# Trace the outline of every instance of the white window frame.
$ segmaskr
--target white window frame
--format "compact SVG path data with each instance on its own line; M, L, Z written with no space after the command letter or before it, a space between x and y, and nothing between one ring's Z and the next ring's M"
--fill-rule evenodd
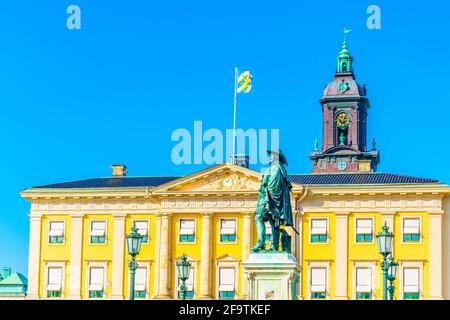
M318 268L325 268L326 270L326 278L325 299L329 299L330 295L330 273L331 261L308 261L307 264L308 268L307 277L307 295L308 299L312 300L311 289L311 269Z
M178 220L177 240L177 244L184 245L193 245L197 243L197 220L196 218L188 217L180 217ZM183 220L193 220L194 222L194 241L192 242L184 242L180 241L181 221Z
M108 263L105 261L99 262L101 261L88 261L86 267L86 277L85 294L85 299L98 300L107 299L107 295L108 273ZM104 270L103 289L104 291L103 298L89 298L90 272L90 268L103 268Z
M235 300L239 299L238 296L238 287L240 283L239 280L239 260L230 256L225 256L216 260L215 269L215 298L216 300L220 299L219 293L220 279L220 274L219 272L220 268L234 268L235 270L235 287L234 292ZM248 279L244 279L245 282Z
M108 220L106 219L93 219L89 221L89 240L88 244L91 245L98 246L98 245L102 246L103 245L107 245L108 239ZM103 243L91 243L92 229L93 231L92 226L94 222L104 222L105 224L105 242Z
M424 262L422 261L400 261L399 270L397 271L401 274L399 274L399 299L403 301L404 291L404 269L407 268L418 268L419 270L419 300L423 300L424 298L423 285L423 268Z
M47 244L50 245L54 245L58 246L65 245L66 235L66 220L64 219L49 219L48 222L48 227L47 240ZM63 233L62 238L63 236L63 242L61 243L51 243L50 240L51 222L62 222L63 224Z
M354 218L354 244L360 245L369 244L374 244L376 235L375 232L375 219L373 216L369 217L359 216ZM372 220L372 241L370 242L357 242L356 239L358 234L357 231L357 220Z
M197 299L197 284L199 283L198 278L198 261L193 258L189 256L187 256L187 261L191 263L191 269L193 269L194 280L193 283L193 296L192 300ZM174 275L174 280L175 280L173 288L173 297L175 300L179 300L178 293L179 284L178 271L176 264L181 258L182 257L177 257L179 258L174 259L173 265L175 270Z
M146 260L137 260L138 268L146 268L146 297L144 298L137 298L140 299L148 299L150 296L150 287L151 289L150 279L151 265L150 261ZM131 276L131 275L128 268L128 293L130 292ZM127 266L130 261L131 260L127 260Z
M50 300L57 299L64 299L65 289L65 283L66 263L63 261L45 261L44 266L45 264L44 273L44 292L42 296L46 298L43 299L52 299ZM47 297L48 276L48 269L50 268L62 268L62 276L61 293L61 297L53 298L51 298Z
M413 245L422 244L423 239L422 216L410 216L406 215L401 217L401 244L409 245ZM419 241L415 242L405 242L403 241L404 231L404 220L407 219L418 219L419 221Z
M218 243L226 245L233 244L237 244L238 242L238 218L232 218L224 217L220 217L219 220L219 226L218 239ZM235 222L235 241L223 242L221 241L222 229L222 220L234 220Z
M141 243L141 245L145 246L150 245L151 240L150 237L150 219L143 219L135 218L137 219L133 219L131 223L134 228L135 221L136 222L147 222L147 234L148 242L146 243Z
M318 216L314 216L309 218L309 238L308 240L310 245L322 245L329 244L330 238L330 224L329 217ZM326 233L327 241L325 242L312 242L312 234L313 236L312 229L312 221L314 220L326 220Z
M377 262L375 261L354 261L352 265L352 299L356 300L357 286L357 281L356 270L359 268L370 268L372 277L371 284L371 300L376 300L376 294L377 266Z

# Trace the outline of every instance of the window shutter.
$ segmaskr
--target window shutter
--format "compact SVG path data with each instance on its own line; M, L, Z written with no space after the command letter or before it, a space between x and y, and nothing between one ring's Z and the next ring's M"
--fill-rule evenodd
M357 268L356 271L356 291L359 292L371 292L372 290L372 269L370 268Z
M53 290L57 291L62 289L62 268L60 267L49 267L48 270L48 281L47 290Z
M417 218L405 218L403 221L403 233L412 234L416 234L420 233L420 220Z
M135 280L135 290L138 291L144 291L146 290L147 276L147 268L143 267L136 269Z
M99 291L103 290L104 278L104 268L100 267L91 267L90 270L90 281L89 290L98 291Z
M148 234L148 222L146 221L135 221L134 223L134 227L138 229L138 233L143 236L147 236Z
M326 269L324 268L312 268L311 271L311 292L325 292L326 290Z
M91 236L104 236L105 234L106 226L106 222L104 221L95 221L91 223Z
M373 223L372 219L357 219L356 222L357 228L356 232L358 233L356 234L372 234L373 227L372 224Z
M180 234L183 235L194 235L195 233L195 220L180 220Z
M236 226L236 220L232 219L222 219L221 222L221 234L226 235L231 235L235 234Z
M233 268L220 268L219 271L219 291L234 291L235 289L235 269Z
M317 219L315 220L311 220L312 227L311 229L311 233L314 234L321 234L319 235L327 234L327 220L323 219Z
M403 281L404 283L404 287L403 291L406 292L413 292L411 293L419 292L419 285L420 281L419 274L419 268L404 268L403 273L404 277Z

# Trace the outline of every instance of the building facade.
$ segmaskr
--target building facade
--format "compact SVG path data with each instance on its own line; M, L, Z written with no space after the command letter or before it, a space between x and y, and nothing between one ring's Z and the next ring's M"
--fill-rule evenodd
M223 163L183 177L127 177L125 166L113 165L113 176L34 187L23 191L20 195L31 202L28 298L103 299L123 299L128 297L129 287L128 257L125 246L125 236L134 225L145 239L137 259L139 266L136 275L135 294L140 299L176 299L180 296L176 262L185 253L192 265L192 273L187 283L189 299L248 299L247 277L242 266L256 240L253 218L261 177L260 173L239 165ZM386 222L395 237L393 253L400 264L395 295L396 299L449 299L449 263L448 250L450 225L448 221L450 186L433 180L376 172L379 156L374 144L371 151L366 151L366 134L368 102L366 88L358 85L353 74L353 60L345 43L338 57L337 74L326 88L321 101L323 113L323 146L320 152L317 145L311 156L314 171L310 174L291 174L290 179L294 187L291 196L295 226L301 236L292 235L292 250L302 270L298 299L379 299L381 295L381 257L378 253L375 236Z

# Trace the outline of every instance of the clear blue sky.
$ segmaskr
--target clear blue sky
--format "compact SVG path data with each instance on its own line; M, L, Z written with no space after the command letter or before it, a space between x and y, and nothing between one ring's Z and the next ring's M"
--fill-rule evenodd
M354 30L348 37L349 48L355 59L355 70L360 83L366 83L372 106L369 112L368 138L376 137L381 155L379 171L433 178L449 183L449 129L450 108L448 99L450 4L446 1L389 1L385 0L311 1L167 1L10 0L1 2L0 11L0 107L2 111L0 130L1 153L0 210L0 266L9 265L23 273L27 273L29 204L19 196L19 191L37 185L110 175L110 163L126 163L131 175L183 175L204 167L195 165L173 165L169 154L174 144L169 139L175 128L192 129L194 120L202 120L204 128L232 128L232 105L234 65L250 70L253 75L253 91L239 101L238 126L244 128L279 128L281 147L288 156L290 173L309 173L311 166L308 156L315 138L321 139L321 110L319 102L323 88L331 79L335 70L335 58L341 47L343 26ZM82 29L71 31L66 28L66 8L71 4L80 5L82 13ZM382 12L382 30L368 30L366 8L372 4L380 5ZM268 116L275 111L289 115L281 117Z

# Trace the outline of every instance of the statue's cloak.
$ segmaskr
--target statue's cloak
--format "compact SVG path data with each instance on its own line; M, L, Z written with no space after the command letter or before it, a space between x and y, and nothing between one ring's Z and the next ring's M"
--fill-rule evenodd
M263 176L259 194L257 207L254 215L262 215L266 221L271 217L275 222L275 226L283 225L286 226L293 226L292 211L290 197L290 191L292 187L291 183L289 182L287 172L283 164L279 162L274 162L266 171Z

